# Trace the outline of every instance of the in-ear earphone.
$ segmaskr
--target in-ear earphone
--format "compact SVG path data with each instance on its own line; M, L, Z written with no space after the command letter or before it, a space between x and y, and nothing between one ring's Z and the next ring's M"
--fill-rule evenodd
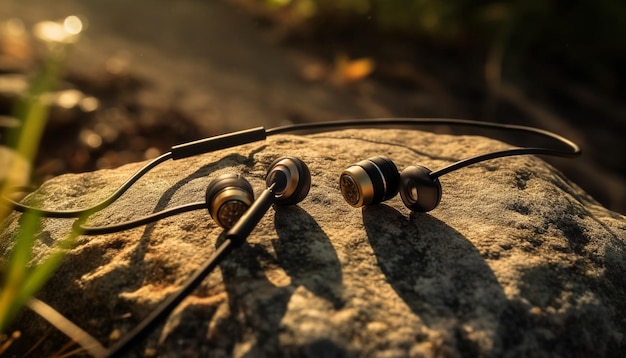
M291 205L296 204L304 199L308 193L310 189L311 180L310 171L307 165L299 159L294 157L283 157L274 161L268 169L266 176L266 188L252 205L230 230L226 234L227 239L238 244L242 243L248 236L264 215L272 204L283 205Z
M405 206L411 210L417 212L426 212L435 208L440 202L442 194L442 188L438 178L431 176L432 171L422 166L413 165L406 168L400 173L400 191L401 198Z
M254 200L254 195L252 187L246 179L237 174L224 174L213 180L207 188L205 197L208 211L211 216L217 224L223 228L227 229L231 228L252 204Z
M405 206L414 212L426 212L435 208L441 200L442 190L438 177L432 175L430 170L422 166L410 166L399 173L395 164L388 157L378 156L361 161L345 169L340 175L339 183L342 194L345 200L354 207L358 207L375 204L391 199L399 192Z
M266 186L269 187L276 183L275 194L277 201L280 205L291 205L296 204L303 200L307 195L310 189L311 183L311 177L309 168L303 161L297 158L288 156L276 159L269 167L266 177Z
M379 203L387 200L395 196L398 192L398 187L400 176L396 165L386 157L379 156L363 160L344 170L340 175L340 189L345 200L354 207L359 207Z

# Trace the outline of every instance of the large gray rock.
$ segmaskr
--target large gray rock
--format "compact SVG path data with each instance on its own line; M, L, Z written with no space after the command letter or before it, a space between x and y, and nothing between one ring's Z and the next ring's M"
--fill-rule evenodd
M607 210L549 165L537 157L510 157L479 164L442 177L443 197L439 207L427 214L410 213L398 197L379 205L356 210L343 201L338 186L338 173L353 163L375 155L389 155L401 169L416 163L434 170L464 157L507 147L502 143L480 137L436 135L417 131L385 130L349 130L308 136L275 136L265 141L160 165L109 208L94 215L89 224L100 225L122 222L176 205L204 200L204 191L211 179L225 172L241 173L249 179L258 194L263 189L266 167L276 158L287 154L305 160L312 172L312 188L307 198L297 206L272 208L242 247L237 250L171 315L167 323L135 349L136 354L166 356L308 356L314 357L373 356L620 356L626 348L626 217ZM80 238L56 274L38 296L108 346L134 326L193 273L212 254L222 232L204 211L195 211L122 233ZM97 203L142 165L138 163L112 170L58 177L47 182L34 196L45 207L62 210ZM30 313L25 313L13 328L22 330L22 339L11 347L19 354L52 328ZM46 219L36 244L37 263L71 227L70 220ZM53 352L69 340L53 333L38 349L37 354ZM16 214L3 235L0 248L6 256L17 226Z

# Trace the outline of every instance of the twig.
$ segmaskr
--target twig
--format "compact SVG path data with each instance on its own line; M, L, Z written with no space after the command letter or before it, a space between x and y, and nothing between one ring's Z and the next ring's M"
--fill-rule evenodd
M18 331L14 331L0 347L0 355L4 353L16 340L20 338L22 332Z
M57 328L59 330L83 347L87 352L96 357L101 357L106 355L107 351L97 340L57 311L42 301L32 297L28 303L28 307Z

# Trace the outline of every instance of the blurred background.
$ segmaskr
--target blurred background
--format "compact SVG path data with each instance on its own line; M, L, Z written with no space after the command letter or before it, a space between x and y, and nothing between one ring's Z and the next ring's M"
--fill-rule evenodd
M0 4L0 134L4 146L12 131L19 131L21 119L16 108L38 74L50 62L52 43L65 44L57 80L46 83L40 97L49 107L46 126L30 177L36 184L62 173L92 171L156 157L182 142L249 127L346 119L385 117L455 117L535 126L560 133L582 145L583 158L564 160L545 158L609 209L626 214L626 60L626 3L622 0L599 0L592 2L532 0L489 1L381 0L59 0L3 0Z

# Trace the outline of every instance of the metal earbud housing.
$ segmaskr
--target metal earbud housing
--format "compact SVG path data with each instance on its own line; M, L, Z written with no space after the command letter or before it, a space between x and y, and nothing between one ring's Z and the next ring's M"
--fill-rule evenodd
M400 173L400 188L399 190L402 200L406 207L415 212L427 212L433 210L439 204L442 194L442 188L438 178L433 178L429 175L432 171L422 166L409 166Z
M362 206L376 204L387 200L395 196L398 192L398 188L400 177L397 167L389 158L382 156L378 156L363 160L345 169L340 175L339 183L342 194L345 200L352 206L357 208Z
M223 228L228 229L232 227L247 210L252 204L254 200L254 195L252 187L248 181L240 175L236 174L224 174L213 180L206 189L206 202L209 213L216 223Z
M266 182L267 188L274 184L274 191L276 199L276 204L283 205L293 205L303 200L307 195L310 189L311 183L311 178L310 171L306 164L301 160L297 158L288 156L279 158L270 165L266 175Z

